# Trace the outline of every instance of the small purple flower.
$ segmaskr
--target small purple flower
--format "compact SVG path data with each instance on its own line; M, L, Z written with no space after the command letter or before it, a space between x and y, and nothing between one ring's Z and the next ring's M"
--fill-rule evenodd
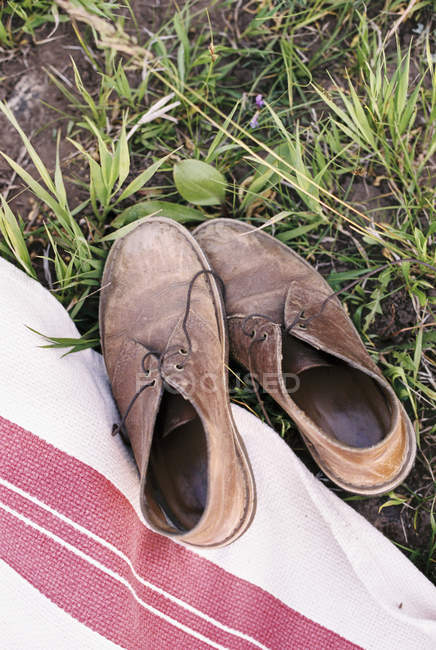
M252 128L256 128L258 125L259 127L258 118L259 113L257 110L250 122L250 127Z
M263 95L261 94L257 94L255 100L256 105L259 109L262 108L265 104L265 102L263 100Z

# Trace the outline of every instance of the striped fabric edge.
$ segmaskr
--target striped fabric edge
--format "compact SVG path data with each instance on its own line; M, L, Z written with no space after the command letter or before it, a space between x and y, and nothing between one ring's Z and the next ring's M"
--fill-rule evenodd
M261 588L236 576L192 551L147 529L138 517L132 505L113 484L96 470L13 423L0 417L0 444L3 452L0 462L0 551L3 559L45 595L75 618L114 642L127 647L156 647L156 642L167 647L269 648L292 648L322 647L326 649L353 648L359 647L332 631L297 612Z

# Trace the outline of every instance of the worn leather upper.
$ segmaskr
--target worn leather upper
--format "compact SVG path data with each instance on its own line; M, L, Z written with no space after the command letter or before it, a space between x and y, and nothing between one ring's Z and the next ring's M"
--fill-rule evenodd
M143 385L153 383L136 398L126 421L126 429L141 476L141 503L144 516L156 530L177 536L189 543L200 545L220 545L228 542L243 531L251 516L254 503L253 483L247 460L242 450L229 407L226 367L227 357L227 334L220 294L215 280L209 273L198 276L193 285L186 329L190 339L189 343L183 328L189 285L198 272L209 268L207 261L195 241L184 228L173 221L162 218L151 218L114 244L105 268L100 307L100 329L105 361L114 396L121 415L125 414L134 396ZM164 381L191 403L202 422L207 440L208 466L208 496L205 511L197 526L187 533L181 535L164 515L148 489L147 477L150 449L157 415L161 401Z
M338 299L332 296L332 290L316 270L286 246L274 238L248 224L229 219L219 219L200 225L193 234L206 253L212 267L221 276L226 288L226 308L228 317L231 352L236 359L250 370L296 422L317 462L332 479L345 488L356 492L373 493L386 491L399 482L410 468L415 453L415 439L411 424L394 393L367 352L358 334ZM282 348L283 332L292 325L292 335L318 349L346 362L376 380L386 396L387 409L391 419L390 433L377 445L364 449L352 448L326 435L292 399L286 388L282 375Z

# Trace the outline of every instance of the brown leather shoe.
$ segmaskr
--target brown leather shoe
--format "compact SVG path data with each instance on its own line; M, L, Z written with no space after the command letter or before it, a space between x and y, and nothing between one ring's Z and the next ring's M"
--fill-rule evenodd
M201 249L187 230L170 219L151 218L113 245L104 270L100 308L100 328L104 357L114 396L122 416L122 431L130 441L140 474L140 502L143 515L152 528L159 532L197 546L218 546L230 543L243 533L253 517L255 498L251 471L230 410L226 367L228 359L228 339L220 290Z
M230 219L217 219L201 225L193 233L209 260L212 267L224 282L231 352L238 361L248 369L297 424L310 451L322 470L337 484L348 491L369 495L381 494L392 489L404 480L413 463L416 450L415 434L410 421L391 387L371 359L351 321L328 285L317 271L281 242L248 224Z

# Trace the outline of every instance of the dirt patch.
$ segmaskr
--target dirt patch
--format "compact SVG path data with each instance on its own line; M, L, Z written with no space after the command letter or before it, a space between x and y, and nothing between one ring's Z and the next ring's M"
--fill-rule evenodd
M400 288L383 300L382 305L383 314L377 314L371 327L371 331L375 332L380 339L387 342L400 343L409 338L413 333L417 318L412 302L409 295L405 289Z
M73 79L71 57L73 57L85 84L91 83L95 85L97 77L78 44L77 39L69 23L65 23L58 28L54 37L47 42L43 42L49 30L41 29L38 34L39 45L29 42L24 44L7 59L0 64L0 75L3 79L0 91L0 99L7 102L19 123L48 169L53 170L55 165L57 129L61 129L64 137L68 122L68 116L72 114L69 102L49 79L48 72L55 69L68 80ZM31 194L24 190L24 186L14 174L6 160L0 157L0 190L8 199L14 211L21 214L25 220L31 219L34 211L35 204ZM0 115L0 148L14 160L18 162L30 173L37 176L36 171L27 153L17 132L11 126L5 117ZM69 162L76 152L75 148L62 136L60 154L64 169L69 166ZM72 182L67 182L67 192L72 205L78 204L81 200L80 191Z
M393 202L395 204L394 197L385 183L377 185L369 183L366 179L359 180L353 182L349 190L347 201L354 207L372 219L375 223L391 223L396 212L392 209Z
M175 15L182 8L184 3L178 3L173 0L133 0L131 4L138 26L142 38L147 38L153 35L158 29ZM209 15L213 31L218 32L229 29L234 30L236 26L235 22L229 19L234 11L224 11L220 0L200 0L190 4L190 11L193 18L191 25L196 31L208 26L206 8ZM241 10L237 15L240 28L244 29L247 23L247 13ZM127 25L127 30L134 34L134 25L132 20ZM124 15L129 16L128 12Z

